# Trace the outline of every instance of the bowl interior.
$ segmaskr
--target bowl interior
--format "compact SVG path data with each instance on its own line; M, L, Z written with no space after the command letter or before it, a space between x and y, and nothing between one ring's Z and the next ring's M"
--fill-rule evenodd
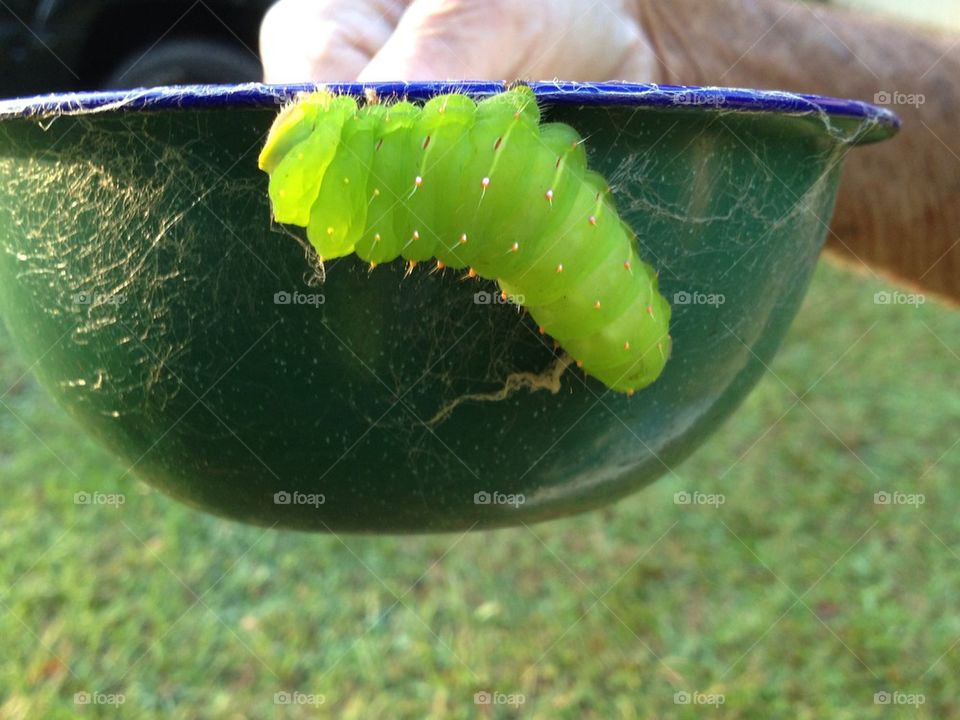
M539 90L547 119L571 123L588 139L590 165L611 180L620 212L637 231L645 259L659 269L661 290L673 305L673 355L659 381L630 398L619 395L570 368L556 375L557 352L528 316L496 300L495 285L447 272L405 274L401 262L370 271L355 257L327 263L322 282L300 239L270 222L265 176L256 169L256 157L277 105L296 88L260 90L260 102L248 101L253 85L207 94L179 89L87 101L82 112L50 114L51 100L0 104L0 306L10 330L44 385L85 427L115 449L131 472L189 504L245 521L302 529L350 531L438 531L542 520L599 506L649 483L687 455L735 408L765 369L797 310L827 231L844 155L850 144L879 139L895 130L895 121L879 110L816 112L725 106L713 101L627 103L613 92L561 96L555 85ZM537 376L540 389L510 388L517 373Z

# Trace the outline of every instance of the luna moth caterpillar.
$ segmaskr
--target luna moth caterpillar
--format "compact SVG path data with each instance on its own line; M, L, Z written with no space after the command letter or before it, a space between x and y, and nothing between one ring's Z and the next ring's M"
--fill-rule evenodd
M652 383L661 373L670 352L670 306L658 290L657 274L638 255L635 233L618 215L605 177L588 169L584 142L571 126L559 123L543 124L532 89L519 86L478 102L458 92L435 96L421 107L405 100L388 105L373 101L359 107L354 98L321 90L300 95L277 115L259 158L259 168L269 173L269 195L275 221L305 227L307 237L323 261L354 253L373 267L403 257L411 270L417 263L433 259L437 268L468 269L467 275L496 281L504 295L519 297L534 320L587 372L614 390L630 394Z

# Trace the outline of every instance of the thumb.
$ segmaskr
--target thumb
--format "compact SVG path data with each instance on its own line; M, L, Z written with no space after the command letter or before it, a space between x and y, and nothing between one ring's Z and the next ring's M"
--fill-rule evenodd
M500 0L414 0L403 14L395 31L359 75L359 81L402 80L480 79L498 76L501 64L496 57L490 57L487 51L491 42L489 20Z
M391 35L406 5L405 0L279 0L268 10L261 24L260 47L266 82L350 81L354 79Z

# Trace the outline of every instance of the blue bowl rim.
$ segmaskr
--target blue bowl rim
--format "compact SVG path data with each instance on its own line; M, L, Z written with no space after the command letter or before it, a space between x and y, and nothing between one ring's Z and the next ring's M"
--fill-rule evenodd
M169 86L113 91L92 91L48 94L30 97L0 100L0 120L19 118L45 119L65 115L79 115L102 112L121 112L242 108L275 108L292 99L299 93L325 87L337 92L359 97L372 88L382 97L401 96L420 102L445 92L461 92L478 99L504 91L510 84L498 81L334 83L200 85ZM891 111L862 101L773 90L616 82L591 83L552 81L527 83L541 102L552 105L621 106L644 108L705 109L716 112L733 111L790 115L824 115L861 121L874 126L873 132L857 141L878 140L893 136L901 128L901 120Z

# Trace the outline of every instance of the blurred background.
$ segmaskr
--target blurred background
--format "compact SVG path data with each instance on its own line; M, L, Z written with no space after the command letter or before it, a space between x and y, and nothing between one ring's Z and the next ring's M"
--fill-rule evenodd
M602 511L546 524L481 534L399 538L305 535L247 527L197 513L138 482L43 394L0 328L0 720L73 717L196 718L833 718L960 718L960 520L959 396L960 314L929 297L913 305L884 302L897 289L882 279L822 261L798 319L769 372L734 416L703 448L652 487ZM267 2L24 2L0 1L1 95L186 82L257 80L256 29ZM848 0L929 22L960 26L956 0ZM117 494L124 502L94 505L76 501L93 488ZM715 502L683 502L695 492Z
M6 0L0 3L0 78L0 98L58 91L126 88L172 84L240 82L260 80L262 72L257 51L260 22L272 0Z
M833 4L856 8L862 8L901 16L916 22L947 27L960 28L960 5L954 0L916 0L912 2L904 2L900 0L827 0Z

